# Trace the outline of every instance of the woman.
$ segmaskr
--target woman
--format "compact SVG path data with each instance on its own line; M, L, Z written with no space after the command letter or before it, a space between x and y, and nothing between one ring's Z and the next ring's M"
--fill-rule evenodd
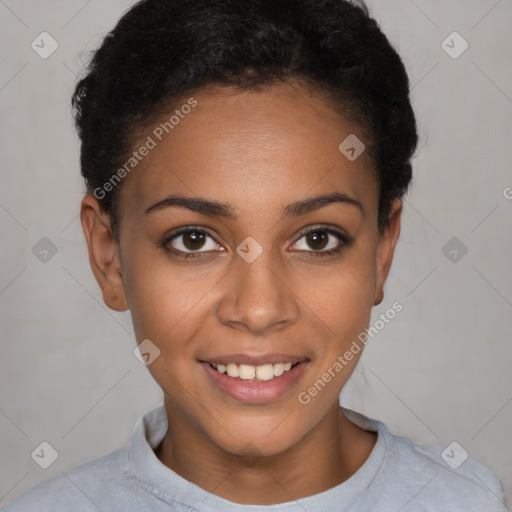
M129 445L40 485L8 505L6 510L200 511L293 510L328 511L505 511L503 491L496 475L471 458L456 468L445 462L438 447L421 446L390 433L383 423L339 406L339 394L362 354L373 305L383 302L384 287L399 236L402 202L411 178L411 159L417 143L416 125L409 99L408 79L401 60L364 7L340 0L291 0L286 2L215 0L143 0L130 9L104 41L76 89L73 101L82 146L81 163L87 191L80 208L91 265L107 306L117 311L131 311L140 357L164 392L164 405L148 412L136 425Z

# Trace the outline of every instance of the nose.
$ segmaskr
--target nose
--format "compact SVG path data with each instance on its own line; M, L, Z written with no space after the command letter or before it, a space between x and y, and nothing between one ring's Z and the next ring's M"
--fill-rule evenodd
M225 289L216 307L216 314L221 324L258 335L267 334L276 330L282 329L296 322L299 315L299 299L290 288L283 267L271 261L271 257L264 252L254 262L248 263L240 258L234 263L235 267L226 277L224 281Z

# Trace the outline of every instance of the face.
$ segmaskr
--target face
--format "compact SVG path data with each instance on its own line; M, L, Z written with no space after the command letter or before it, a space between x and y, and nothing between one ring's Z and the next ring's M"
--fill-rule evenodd
M108 306L116 310L130 309L138 344L149 338L161 354L147 367L164 392L169 413L221 450L236 454L250 442L263 454L277 454L293 446L338 406L338 394L352 372L361 352L337 372L332 367L369 323L372 306L381 294L399 233L400 201L394 203L389 227L379 232L377 222L379 184L375 181L370 158L364 152L352 162L337 148L351 133L364 140L359 130L342 119L320 98L288 83L262 90L238 92L224 88L193 94L197 103L160 141L151 127L142 140L151 135L156 144L122 183L120 245L113 242L108 221L93 196L86 196L82 204L82 222L89 247L91 264ZM313 396L306 392L330 369L331 379ZM162 123L173 114L164 113Z

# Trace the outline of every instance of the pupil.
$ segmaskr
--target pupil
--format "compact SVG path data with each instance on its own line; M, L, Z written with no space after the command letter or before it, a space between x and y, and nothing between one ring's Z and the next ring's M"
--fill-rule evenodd
M315 231L307 234L307 243L314 249L321 249L325 247L328 237L326 232L320 231Z
M205 234L201 232L188 232L183 237L183 242L186 248L191 250L200 249L204 243Z

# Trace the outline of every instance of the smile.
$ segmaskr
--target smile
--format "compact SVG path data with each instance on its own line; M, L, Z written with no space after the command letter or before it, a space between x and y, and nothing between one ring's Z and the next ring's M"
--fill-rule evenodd
M298 356L281 356L277 355L252 358L245 356L235 355L223 358L199 361L209 380L219 391L241 402L252 404L261 404L274 401L296 388L303 372L309 363L309 359Z

